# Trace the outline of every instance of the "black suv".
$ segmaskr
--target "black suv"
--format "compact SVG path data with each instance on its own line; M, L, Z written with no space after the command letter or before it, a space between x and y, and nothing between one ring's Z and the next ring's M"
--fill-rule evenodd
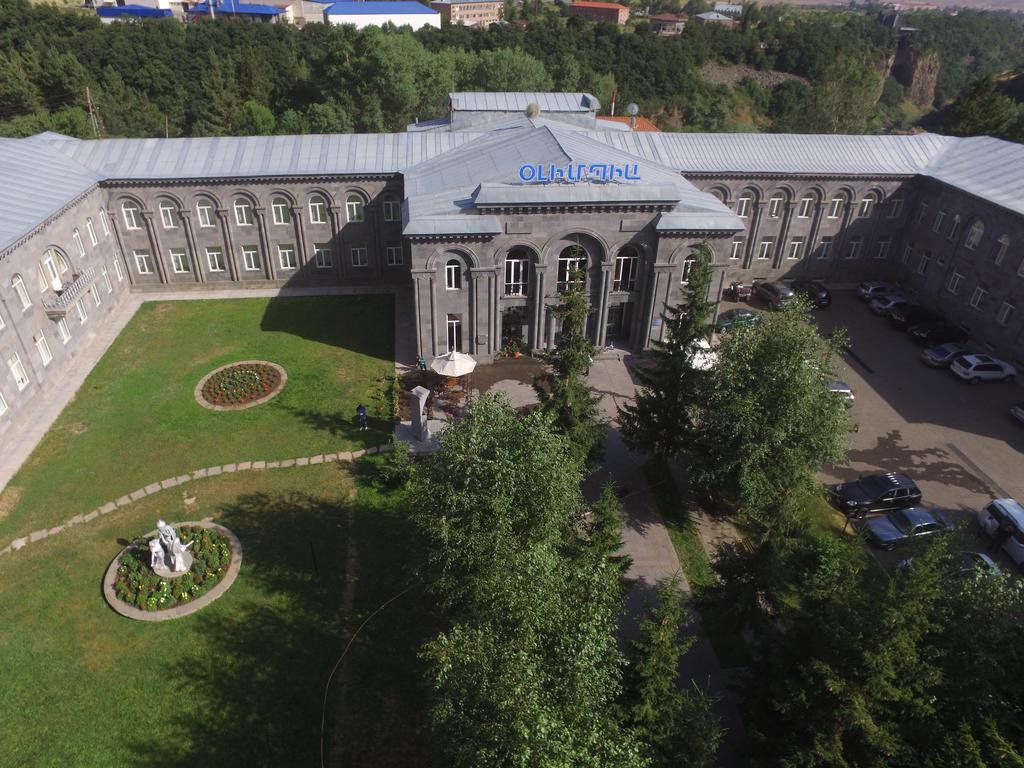
M941 321L920 323L910 327L908 333L913 341L929 347L948 343L965 343L970 336L961 328Z
M903 473L886 473L884 474L862 476L858 480L832 486L828 494L830 502L840 511L849 517L861 518L868 514L886 512L908 508L919 504L923 496L914 482Z
M930 308L914 304L905 304L896 307L889 315L890 320L896 327L908 328L922 323L943 322L945 318L938 312Z
M790 283L794 293L805 296L812 306L819 309L825 308L831 305L832 301L831 293L820 283L807 280L797 280Z

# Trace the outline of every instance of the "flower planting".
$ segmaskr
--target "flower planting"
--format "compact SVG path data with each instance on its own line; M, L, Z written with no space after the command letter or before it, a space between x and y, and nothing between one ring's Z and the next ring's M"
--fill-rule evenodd
M215 407L230 408L243 407L263 400L276 393L283 384L283 370L269 363L255 362L245 362L224 367L214 372L206 378L201 387L200 396L208 404Z

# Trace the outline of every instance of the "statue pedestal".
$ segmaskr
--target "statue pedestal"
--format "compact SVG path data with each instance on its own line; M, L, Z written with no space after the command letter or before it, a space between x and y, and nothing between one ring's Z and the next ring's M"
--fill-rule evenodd
M175 579L180 577L189 572L194 559L190 552L187 550L183 553L185 570L178 572L174 572L166 565L162 563L153 567L153 571L162 578L169 579Z

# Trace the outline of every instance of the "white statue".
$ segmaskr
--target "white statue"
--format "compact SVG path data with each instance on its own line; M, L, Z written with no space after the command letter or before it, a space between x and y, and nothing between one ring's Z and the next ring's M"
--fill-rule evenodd
M163 549L159 538L154 538L148 542L151 558L151 568L155 568L155 567L164 565L164 558Z
M178 539L176 531L162 519L157 522L158 538L164 549L167 554L171 554L174 541Z
M184 572L187 568L185 561L185 552L195 541L190 542L186 545L182 545L181 540L175 537L172 547L173 562L172 571L176 573Z

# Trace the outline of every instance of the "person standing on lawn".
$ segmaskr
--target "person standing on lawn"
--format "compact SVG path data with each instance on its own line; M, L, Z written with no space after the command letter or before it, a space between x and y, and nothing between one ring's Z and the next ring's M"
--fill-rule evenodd
M368 427L368 421L366 407L362 404L358 404L356 411L357 419L360 431L365 431Z

